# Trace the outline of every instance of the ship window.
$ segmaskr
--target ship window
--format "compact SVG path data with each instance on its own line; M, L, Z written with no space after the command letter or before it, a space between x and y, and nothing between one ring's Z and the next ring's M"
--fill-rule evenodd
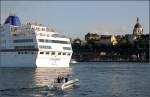
M13 36L17 36L17 34L13 34Z
M48 37L51 35L47 34L47 38Z
M71 50L71 47L63 47L64 50Z
M52 43L56 43L65 44L69 44L69 41L64 41L56 40L52 40L51 39Z
M33 46L15 46L16 49L25 48L36 48Z
M70 42L68 41L64 41L56 40L52 40L42 39L38 39L39 43L40 42L53 43L68 44L70 44ZM49 37L48 33L47 36Z
M39 42L44 42L44 39L38 39Z
M40 54L44 54L44 52L40 52Z
M59 52L58 55L61 55L61 52Z
M20 52L17 53L20 54Z
M55 55L55 52L52 52L51 55Z
M52 41L50 40L47 41L48 43L52 43Z
M70 56L72 54L69 53L66 55Z
M33 51L32 53L31 51L31 54L35 54L37 53Z
M63 55L66 55L66 53L63 53Z
M48 42L47 38L46 40L45 38L45 42Z
M45 31L44 27L43 29L42 27L42 31Z
M51 49L51 46L48 46L40 45L39 48L46 49Z
M20 39L18 40L13 40L14 43L20 43L29 42L33 42L33 39Z
M49 52L46 52L46 54L49 54Z

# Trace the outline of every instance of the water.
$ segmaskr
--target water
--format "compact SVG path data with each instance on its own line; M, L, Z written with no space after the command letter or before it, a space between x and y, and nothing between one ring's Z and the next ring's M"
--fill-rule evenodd
M57 74L56 72L51 72L51 70L43 68L34 69L32 68L0 68L0 97L150 97L150 65L147 63L124 63L118 62L120 63L112 62L114 63L108 62L88 62L90 63L84 62L83 62L75 64L71 64L72 72L69 73L71 73L73 77L78 78L80 81L80 86L72 90L60 91L61 90L53 91L55 90L50 90L47 86L51 81Z

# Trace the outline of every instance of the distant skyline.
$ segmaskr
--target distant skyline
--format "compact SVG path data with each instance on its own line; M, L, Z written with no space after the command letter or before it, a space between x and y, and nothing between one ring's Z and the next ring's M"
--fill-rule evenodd
M144 34L149 33L149 1L1 1L1 24L3 24L5 20L8 16L10 13L14 13L18 16L19 16L22 23L23 24L27 23L28 22L38 22L51 27L53 28L62 35L64 35L75 38L80 37L78 38L84 39L84 35L89 32L91 32L101 34L115 34L113 35L120 34L122 35L127 34L132 34L133 29L135 24L136 24L136 18L138 17L140 18L140 22L144 30Z

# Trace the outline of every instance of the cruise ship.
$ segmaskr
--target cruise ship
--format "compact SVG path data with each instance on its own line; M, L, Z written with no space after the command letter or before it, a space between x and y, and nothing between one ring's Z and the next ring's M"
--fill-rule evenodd
M4 24L0 25L0 67L69 67L69 64L71 59L72 53L72 49L70 41L70 39L66 37L62 36L51 28L47 27L42 24L37 23L33 23L21 24L21 22L18 16L14 15L9 15L7 19L5 20Z

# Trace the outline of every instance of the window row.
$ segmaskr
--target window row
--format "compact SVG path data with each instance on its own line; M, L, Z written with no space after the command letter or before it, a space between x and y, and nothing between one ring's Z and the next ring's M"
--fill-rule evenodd
M18 40L13 40L14 43L20 43L29 42L33 42L33 39L20 39Z
M53 55L65 55L70 56L71 54L71 53L59 52L55 53L57 52L40 52L40 54Z
M46 49L52 49L51 46L49 46L39 45L39 48Z
M40 27L33 27L30 29L32 29L39 31L46 31L46 28Z
M39 43L40 42L53 43L68 44L70 44L70 42L68 41L66 41L54 40L42 39L38 39Z
M32 49L36 47L32 45L30 46L16 46L13 48L18 49Z
M36 54L36 52L32 51L22 51L18 52L18 54Z
M64 50L71 50L71 47L63 47Z

